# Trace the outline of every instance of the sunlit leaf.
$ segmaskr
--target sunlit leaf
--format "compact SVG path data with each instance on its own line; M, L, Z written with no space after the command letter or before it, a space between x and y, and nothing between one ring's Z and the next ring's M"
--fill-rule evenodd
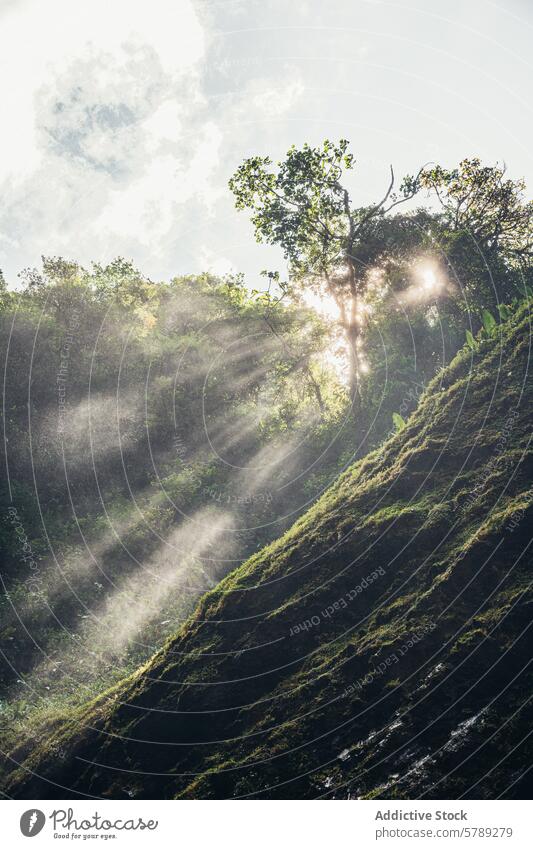
M493 315L485 308L482 313L482 319L484 330L488 337L492 336L497 326L496 321Z
M470 349L474 350L476 346L475 340L473 335L470 330L466 330L466 342Z
M406 423L403 417L399 413L395 412L392 415L393 424L397 432L402 430L406 427Z
M509 306L505 304L498 304L498 310L501 320L505 321L511 316L512 312Z

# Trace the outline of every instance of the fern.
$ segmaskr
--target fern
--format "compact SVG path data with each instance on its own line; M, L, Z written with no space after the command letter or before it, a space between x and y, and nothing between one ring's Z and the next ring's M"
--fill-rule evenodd
M392 416L393 423L397 432L398 432L404 429L406 425L404 418L398 413L394 412Z
M489 339L493 335L497 325L496 321L494 317L487 309L483 309L482 316L483 327L486 335Z
M470 349L474 350L476 346L476 343L473 335L470 330L466 330L466 342Z

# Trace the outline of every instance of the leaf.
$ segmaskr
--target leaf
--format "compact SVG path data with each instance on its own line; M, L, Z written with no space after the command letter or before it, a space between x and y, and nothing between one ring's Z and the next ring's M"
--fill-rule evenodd
M505 304L498 304L498 310L501 320L505 321L511 316L512 312L509 306Z
M482 313L482 320L484 329L488 337L492 336L497 326L496 321L492 314L488 310L484 309Z
M476 345L474 337L470 330L466 330L466 342L470 349L473 350L475 349Z
M393 423L397 432L402 430L406 427L406 423L403 417L399 413L393 412L392 417Z

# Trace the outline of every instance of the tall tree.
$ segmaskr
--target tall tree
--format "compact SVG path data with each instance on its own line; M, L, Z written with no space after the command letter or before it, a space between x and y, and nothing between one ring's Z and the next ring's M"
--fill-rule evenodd
M395 175L391 165L389 184L382 198L374 206L354 207L349 191L342 182L344 173L354 168L353 155L348 152L348 140L341 139L337 145L326 139L320 147L312 147L306 144L300 149L292 146L283 161L274 168L270 157L254 156L244 161L229 182L238 209L250 209L257 241L280 245L288 262L292 283L330 295L337 305L340 325L345 336L348 350L351 398L356 411L360 402L360 348L364 322L364 301L366 290L371 280L370 272L383 253L383 221L390 211L414 196L418 189L418 177L406 177L395 194Z
M448 170L439 165L422 170L419 183L437 198L441 209L440 223L436 235L465 295L472 297L473 301L487 306L517 294L517 290L530 281L533 255L533 202L525 199L525 184L523 180L512 180L507 176L505 165L483 165L477 157L461 161L458 167Z

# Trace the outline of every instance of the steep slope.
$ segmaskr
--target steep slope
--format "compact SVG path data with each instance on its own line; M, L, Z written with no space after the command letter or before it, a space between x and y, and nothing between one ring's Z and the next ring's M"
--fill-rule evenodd
M137 673L46 732L37 749L19 749L11 757L22 765L12 773L4 792L20 797L104 796L123 797L333 797L521 797L531 792L531 673L528 631L532 612L530 533L533 468L531 445L530 315L525 307L500 329L499 338L479 343L477 351L463 350L427 391L409 424L382 447L349 470L288 533L233 572L202 600L183 628Z

